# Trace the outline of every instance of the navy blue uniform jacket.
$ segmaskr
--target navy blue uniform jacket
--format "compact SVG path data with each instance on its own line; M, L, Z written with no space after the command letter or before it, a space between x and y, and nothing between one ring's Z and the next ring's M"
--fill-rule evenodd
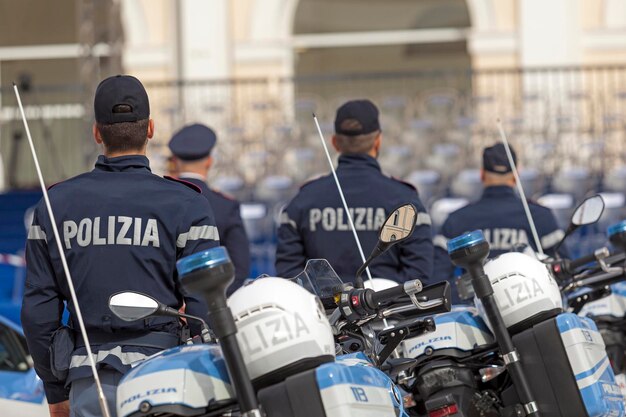
M249 277L250 269L250 251L249 242L240 213L240 205L237 201L209 188L204 181L197 178L189 177L182 175L180 179L191 183L197 186L202 190L202 194L207 198L212 207L219 233L221 245L226 247L233 263L235 267L235 280L228 290L229 294L241 286L245 280Z
M464 233L479 229L483 231L486 239L490 244L490 258L516 250L518 245L530 245L535 251L537 250L523 206L522 202L512 187L506 186L492 186L485 189L480 200L451 213L434 239L435 249L435 276L438 281L446 279L452 282L454 302L458 300L455 286L453 282L454 269L447 252L447 241ZM549 208L528 202L544 252L549 255L554 255L554 248L563 237L564 233L558 226L555 218ZM564 245L559 252L563 256L567 256L566 249Z
M413 235L407 240L393 247L370 264L372 277L382 277L401 282L413 279L428 281L432 273L433 244L431 234L430 219L415 190L411 185L383 175L375 158L361 154L357 155L340 155L337 174L354 221L366 257L377 244L378 231L391 211L404 203L412 203L418 209L417 225ZM283 211L279 228L276 261L277 276L293 277L303 270L308 259L326 258L345 282L354 282L355 273L362 263L341 199L332 175L327 175L304 185L298 194Z
M181 295L175 264L178 258L219 245L218 234L211 208L206 199L190 186L152 174L146 156L134 155L113 158L99 157L94 170L51 187L49 195L63 247L88 333L133 333L153 330L176 333L180 330L177 321L171 318L151 318L135 322L126 322L114 316L108 306L109 296L118 292L131 290L145 293L171 307L180 308L185 301L188 314L207 316L206 304L197 297ZM65 301L70 312L71 327L79 329L57 246L43 199L36 208L26 247L27 272L21 317L24 331L37 373L41 377L49 404L67 399L66 382L91 375L84 346L74 351L68 381L58 381L51 373L48 352L52 333L60 326ZM108 365L123 373L130 368L130 364L158 351L153 348L126 346L106 343L92 347L99 366Z

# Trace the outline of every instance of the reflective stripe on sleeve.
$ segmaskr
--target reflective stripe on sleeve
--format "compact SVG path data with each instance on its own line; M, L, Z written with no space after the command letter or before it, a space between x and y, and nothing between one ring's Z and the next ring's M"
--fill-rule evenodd
M541 244L544 249L547 249L552 247L560 242L563 238L565 234L562 230L558 229L542 237L541 238Z
M435 247L439 247L446 251L447 251L447 245L448 239L444 236L440 234L436 235L433 239L433 244Z
M31 225L28 232L28 237L26 237L30 240L45 240L46 238L46 234L41 227L42 226L36 225Z
M182 233L178 236L176 244L178 248L184 248L189 240L198 240L202 239L219 241L219 234L217 228L214 226L210 226L207 225L203 226L192 226L188 232Z
M289 218L289 216L287 212L282 212L280 216L280 224L283 225L289 225L295 229L297 229L297 225L295 221Z
M431 218L428 213L424 212L419 212L417 215L416 222L416 226L425 225L431 225Z

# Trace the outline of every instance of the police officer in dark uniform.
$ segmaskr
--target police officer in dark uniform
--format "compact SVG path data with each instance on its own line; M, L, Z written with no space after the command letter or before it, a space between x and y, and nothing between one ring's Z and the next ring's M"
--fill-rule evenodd
M206 306L200 298L181 294L175 266L177 259L219 245L218 233L211 207L196 187L152 174L145 154L147 143L154 133L154 123L150 117L148 97L140 81L130 76L115 76L103 80L96 90L94 103L96 123L93 130L96 143L104 145L104 155L99 156L94 169L51 187L49 195L88 334L110 410L115 415L116 384L131 365L161 350L178 345L180 341L180 324L177 319L157 317L129 323L116 318L108 308L109 298L115 293L131 290L143 292L173 308L179 308L184 302L188 313L206 317ZM36 208L26 247L27 273L21 318L28 345L37 372L42 381L52 416L68 416L70 406L73 416L87 417L101 415L89 362L63 271L49 216L43 201ZM65 301L70 314L70 328L76 329L73 346L71 332L59 331ZM55 345L55 363L52 367L48 349Z
M481 229L490 245L490 257L492 258L504 253L520 249L529 245L533 250L537 250L528 220L521 200L516 193L516 181L503 144L499 143L484 149L481 176L484 187L483 195L480 200L451 213L434 239L435 249L435 275L438 280L453 280L454 268L447 253L447 244L448 240L469 231ZM558 227L555 217L549 209L529 201L528 203L544 252L549 255L554 255L554 249L564 236L564 232ZM453 302L459 301L457 292L453 290ZM567 256L565 245L559 251L562 256ZM517 164L515 152L511 147L512 157Z
M229 294L241 286L246 278L248 278L250 270L250 253L249 242L240 213L240 205L235 199L213 190L206 185L207 173L213 162L211 152L217 140L215 132L207 126L200 124L193 124L183 128L174 135L169 143L169 147L174 157L179 178L198 186L213 208L220 236L221 244L226 247L235 267L235 280L228 290Z
M378 108L369 100L348 101L337 110L335 122L335 134L332 139L333 146L340 154L336 173L341 184L364 252L367 256L377 243L378 231L391 211L402 204L411 203L418 209L417 226L413 235L406 241L396 246L370 264L371 276L387 278L400 282L412 279L429 280L432 273L432 263L433 249L431 235L430 218L418 196L416 189L411 185L384 175L377 161L382 139ZM292 277L302 271L308 259L322 258L327 259L342 279L353 282L357 270L362 263L338 190L332 175L327 175L304 185L296 196L283 211L279 228L276 258L277 276Z

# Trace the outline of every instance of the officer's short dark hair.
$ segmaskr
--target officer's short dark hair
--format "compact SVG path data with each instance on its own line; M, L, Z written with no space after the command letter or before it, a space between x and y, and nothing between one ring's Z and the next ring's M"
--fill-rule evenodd
M345 153L357 154L368 153L373 148L376 137L380 134L380 130L375 131L370 133L353 136L337 133L335 136L336 145L340 153ZM355 119L347 119L342 122L342 126L343 131L360 131L362 128L360 122Z
M144 119L133 122L125 122L110 124L97 123L96 127L100 133L104 145L109 153L120 152L124 152L136 150L141 150L145 145L147 141L147 136L149 119ZM113 113L122 113L130 111L130 106L121 104L114 107Z

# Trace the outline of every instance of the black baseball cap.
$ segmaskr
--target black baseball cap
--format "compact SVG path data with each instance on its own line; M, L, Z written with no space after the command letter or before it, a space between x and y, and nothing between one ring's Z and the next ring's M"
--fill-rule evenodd
M369 99L356 100L349 101L342 105L337 111L334 125L335 127L335 133L348 136L356 136L371 133L380 130L379 115L378 108Z
M182 160L190 161L204 158L209 155L217 140L215 132L210 128L201 124L193 124L184 127L174 134L168 145L173 155Z
M498 143L498 144L485 148L483 154L483 170L499 174L504 174L512 172L512 169L508 159L505 147L503 143ZM511 154L516 165L517 165L517 161L516 154L512 147L510 147Z
M102 80L96 89L94 101L94 108L95 118L98 123L105 124L112 124L126 122L135 122L141 120L148 119L150 115L149 100L144 87L138 79L132 76L126 75L117 75ZM114 107L121 104L130 105L131 112L114 112Z

